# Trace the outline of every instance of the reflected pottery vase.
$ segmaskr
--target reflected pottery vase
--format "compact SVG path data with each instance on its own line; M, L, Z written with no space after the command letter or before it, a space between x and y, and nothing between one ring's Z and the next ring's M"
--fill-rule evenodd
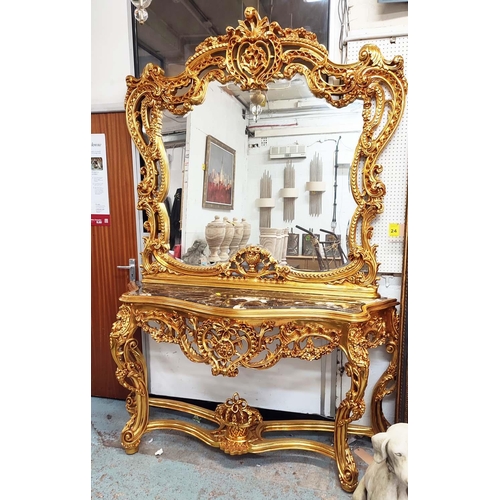
M229 259L229 252L230 244L233 240L235 229L233 224L228 217L224 217L223 219L225 226L225 235L223 241L221 242L219 255L220 261L224 262Z
M212 263L222 261L219 255L220 247L224 239L225 234L226 230L226 223L220 220L220 216L215 216L214 220L206 225L205 232L205 236L210 252L208 259L208 261Z
M251 233L251 224L244 218L242 218L243 229L243 233L242 240L241 240L239 248L244 248L247 244L249 240Z
M235 252L239 250L241 241L243 237L243 223L239 222L237 218L233 218L234 231L234 235L232 240L230 244L230 256L232 256Z

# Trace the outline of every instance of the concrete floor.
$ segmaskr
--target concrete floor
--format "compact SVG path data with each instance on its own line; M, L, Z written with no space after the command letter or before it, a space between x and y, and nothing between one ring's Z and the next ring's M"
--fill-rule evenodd
M120 433L129 417L124 401L91 397L91 498L129 500L135 499L182 500L234 499L247 500L339 500L350 499L353 495L341 490L335 462L320 454L298 450L290 450L238 456L231 456L186 434L170 430L156 430L144 435L137 454L127 456L120 443ZM350 437L349 440L361 479L372 456L371 440L366 437ZM193 418L173 411L152 408L150 418ZM331 443L331 438L325 433L316 433L305 437ZM155 455L162 448L163 454Z

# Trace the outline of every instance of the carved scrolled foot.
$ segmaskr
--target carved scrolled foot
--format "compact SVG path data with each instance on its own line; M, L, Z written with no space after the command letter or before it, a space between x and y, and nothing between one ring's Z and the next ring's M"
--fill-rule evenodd
M356 488L358 484L358 471L354 463L353 457L348 447L345 451L345 459L346 464L344 468L339 468L339 478L341 485L342 489L347 492L352 493Z
M120 384L131 391L126 400L126 409L131 417L121 432L121 443L127 454L132 454L137 452L141 438L147 427L149 415L149 409L145 359L139 348L137 340L134 335L138 327L136 319L136 315L131 306L121 305L110 336L111 353L117 365L116 374L117 379Z
M140 428L138 429L134 429L132 424L129 422L122 431L121 436L121 443L126 453L130 455L135 453L138 451L142 435L144 434L144 429Z
M349 421L349 413L350 415L349 405L344 401L340 406L336 416L336 421L334 431L334 445L339 476L342 489L347 492L353 492L357 486L358 482L358 471L352 454L347 441L347 428Z

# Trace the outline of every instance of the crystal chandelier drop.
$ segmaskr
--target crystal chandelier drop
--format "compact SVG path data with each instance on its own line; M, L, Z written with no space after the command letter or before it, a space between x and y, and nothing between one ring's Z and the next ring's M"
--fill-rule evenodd
M134 14L135 18L140 24L144 24L148 18L148 14L146 10L150 5L152 1L153 0L131 0L132 4L136 7Z
M266 95L260 90L255 90L250 96L250 110L254 118L254 122L257 122L259 117L262 112L263 107L266 103Z

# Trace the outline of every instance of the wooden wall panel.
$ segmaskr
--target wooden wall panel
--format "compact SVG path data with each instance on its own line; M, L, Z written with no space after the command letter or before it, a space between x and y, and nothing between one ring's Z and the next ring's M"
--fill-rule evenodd
M119 307L119 296L127 290L128 278L128 271L116 268L120 265L128 265L129 258L135 258L137 263L136 211L134 193L135 189L133 173L131 139L125 122L125 113L94 113L91 117L91 133L104 133L106 140L110 218L110 226L91 226L91 326L92 330L91 347L91 388L92 396L124 399L129 394L117 381L115 375L116 366L110 352L109 335Z

